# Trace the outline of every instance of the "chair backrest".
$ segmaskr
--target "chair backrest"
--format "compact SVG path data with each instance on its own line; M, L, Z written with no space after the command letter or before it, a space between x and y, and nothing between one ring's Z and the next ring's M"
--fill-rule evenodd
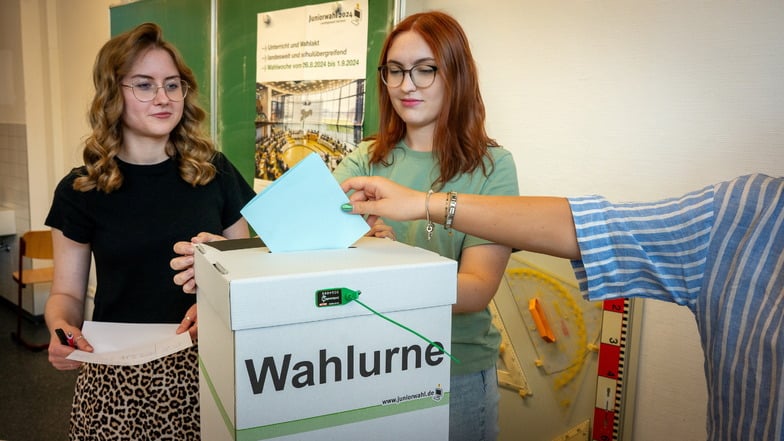
M23 256L28 258L37 259L53 259L53 252L52 235L51 230L35 230L24 233L20 240L20 258Z

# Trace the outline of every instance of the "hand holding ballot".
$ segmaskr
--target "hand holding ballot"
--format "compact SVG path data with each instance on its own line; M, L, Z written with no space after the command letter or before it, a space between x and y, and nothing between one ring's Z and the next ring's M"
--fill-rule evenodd
M354 177L346 180L340 185L346 193L353 191L349 198L351 202L342 206L343 211L350 213L367 214L369 220L380 216L399 221L426 219L425 205L421 202L425 199L425 193L409 188L382 177ZM437 214L435 209L432 214Z
M480 195L463 193L455 195L450 220L445 205L446 193L432 193L429 198L427 193L411 189L382 177L350 177L340 185L345 192L353 191L349 203L341 207L345 212L373 216L380 216L401 221L425 219L442 225L448 223L459 231L516 248L571 259L578 259L580 255L568 200L561 197L528 197Z

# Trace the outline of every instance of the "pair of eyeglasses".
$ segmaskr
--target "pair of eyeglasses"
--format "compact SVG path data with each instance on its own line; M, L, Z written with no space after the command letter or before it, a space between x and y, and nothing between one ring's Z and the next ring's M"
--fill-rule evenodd
M159 89L163 89L169 100L176 102L184 100L187 95L189 87L188 83L183 80L172 80L164 83L163 86L159 86L152 82L146 81L141 81L130 84L120 84L124 87L131 88L133 94L136 99L141 102L148 102L154 100L157 94Z
M432 85L436 79L437 66L426 64L419 64L415 65L409 69L403 69L402 66L395 64L386 64L378 67L378 71L380 75L382 82L389 87L401 87L407 73L415 87L422 88L426 88Z

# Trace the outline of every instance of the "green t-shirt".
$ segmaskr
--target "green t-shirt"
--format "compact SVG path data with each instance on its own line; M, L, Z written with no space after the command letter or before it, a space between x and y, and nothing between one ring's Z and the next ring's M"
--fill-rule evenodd
M432 152L413 151L401 141L391 153L387 166L380 164L369 165L369 150L372 142L363 142L351 153L343 159L332 175L340 182L352 176L383 176L408 187L422 191L428 191L440 172ZM462 362L452 364L452 375L458 375L476 372L494 366L498 357L500 335L493 325L490 312L487 308L479 313L453 314L451 354ZM485 159L489 174L485 177L480 167L471 174L461 174L437 191L492 195L519 195L516 170L511 153L499 147L489 148L492 160ZM491 242L453 230L451 234L439 226L435 226L432 239L428 242L424 220L401 222L384 219L385 223L393 228L398 241L435 252L442 256L459 261L464 248Z

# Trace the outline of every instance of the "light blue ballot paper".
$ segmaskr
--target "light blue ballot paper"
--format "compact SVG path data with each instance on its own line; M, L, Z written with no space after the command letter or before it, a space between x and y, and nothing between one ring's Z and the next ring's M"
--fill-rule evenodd
M349 200L322 160L317 154L311 153L286 172L255 197L241 210L242 214L272 253L281 252L347 248L364 235L370 228L361 216L347 214L341 210L340 206Z

